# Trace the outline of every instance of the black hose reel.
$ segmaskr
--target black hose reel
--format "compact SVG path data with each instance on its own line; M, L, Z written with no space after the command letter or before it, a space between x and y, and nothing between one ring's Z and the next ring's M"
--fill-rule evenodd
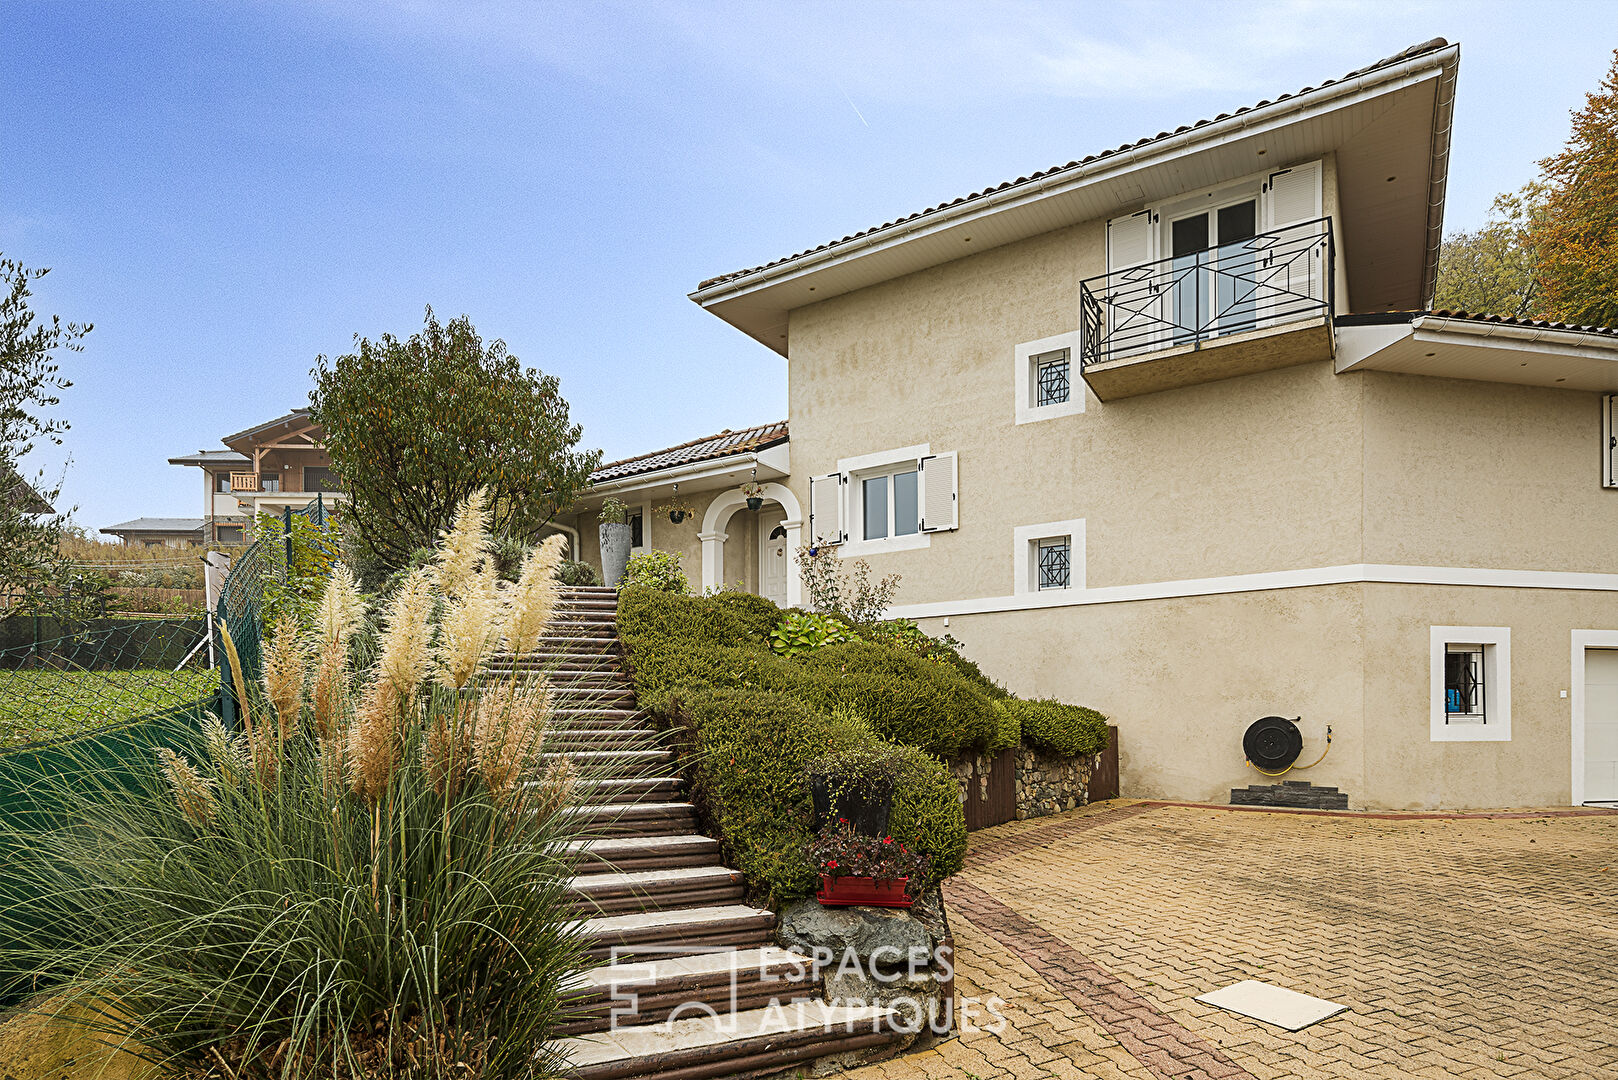
M1290 719L1278 716L1265 716L1249 726L1243 737L1243 749L1248 762L1259 769L1268 772L1287 770L1298 758L1303 748L1303 737L1297 725L1298 718Z

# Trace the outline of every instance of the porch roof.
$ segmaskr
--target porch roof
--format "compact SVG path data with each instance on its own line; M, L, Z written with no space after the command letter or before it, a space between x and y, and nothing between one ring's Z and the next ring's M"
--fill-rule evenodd
M730 429L670 447L604 464L592 474L591 483L595 485L622 480L671 468L759 451L788 442L788 423L786 420L735 431Z

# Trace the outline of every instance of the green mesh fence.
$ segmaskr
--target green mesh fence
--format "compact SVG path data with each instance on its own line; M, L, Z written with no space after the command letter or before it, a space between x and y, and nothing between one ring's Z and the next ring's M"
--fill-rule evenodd
M299 558L300 537L308 535L301 526L313 526L316 543L328 527L328 507L322 496L299 509L286 508L278 534L259 539L234 560L215 613L216 625L227 627L241 663L244 684L251 684L262 674L262 642L266 618L273 606L289 596L288 575L309 569L292 566ZM220 659L221 716L229 724L235 724L237 712L236 696L222 640L216 642ZM334 553L326 551L328 561Z

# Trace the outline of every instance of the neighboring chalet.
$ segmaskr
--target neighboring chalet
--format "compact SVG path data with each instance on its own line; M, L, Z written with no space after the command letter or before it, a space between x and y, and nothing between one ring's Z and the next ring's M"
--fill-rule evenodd
M679 551L697 588L737 584L792 605L803 600L792 552L812 541L904 581L892 614L957 637L986 672L1018 693L1098 707L1120 725L1122 790L1132 796L1220 801L1264 777L1246 765L1242 734L1260 716L1294 717L1305 745L1292 778L1340 787L1356 806L1388 808L1538 806L1618 801L1618 349L1613 330L1433 310L1460 50L1437 39L1336 79L986 189L770 263L703 281L691 299L784 359L788 372L790 445L785 424L717 437L603 468L572 521L593 559L595 510L609 493L637 508L641 546ZM677 483L690 511L681 525L650 511ZM741 484L762 488L750 512Z
M201 538L210 543L240 543L248 539L252 522L261 513L280 514L285 507L302 507L320 495L328 500L341 499L341 487L323 445L323 430L310 421L308 409L297 409L285 415L223 438L224 450L205 450L168 459L170 464L198 467L203 475L203 516L199 524Z
M155 547L181 547L202 543L204 522L196 518L172 518L143 517L101 529L100 533L117 536L125 545Z

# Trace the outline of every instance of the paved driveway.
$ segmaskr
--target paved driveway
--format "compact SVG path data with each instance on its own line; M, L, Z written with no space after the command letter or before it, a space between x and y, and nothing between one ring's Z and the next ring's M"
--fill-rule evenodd
M1124 1077L1161 1080L1214 1077L1517 1077L1618 1078L1618 815L1378 819L1113 802L1053 818L1010 824L974 834L965 871L947 886L962 994L1004 996L1008 1024L1002 1033L974 1032L930 1050L852 1072L856 1080L991 1080L996 1077ZM1198 995L1249 977L1348 1004L1350 1011L1294 1035L1193 1001Z

